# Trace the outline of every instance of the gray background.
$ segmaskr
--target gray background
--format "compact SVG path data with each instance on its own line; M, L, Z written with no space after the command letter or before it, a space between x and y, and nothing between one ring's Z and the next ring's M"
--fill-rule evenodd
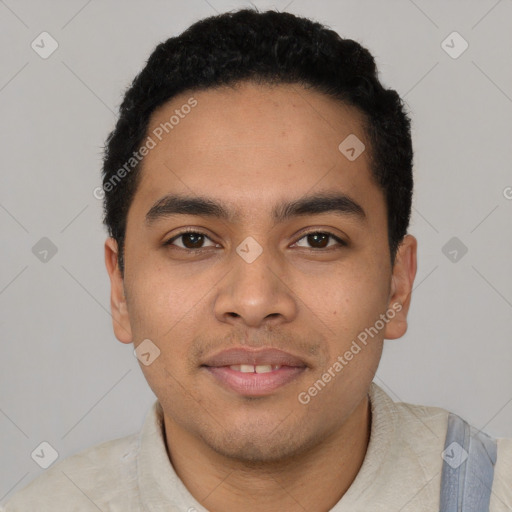
M104 232L101 223L101 204L92 194L100 182L102 145L114 122L122 93L157 43L177 34L201 17L250 4L242 1L212 0L162 1L56 1L0 0L1 65L0 69L1 153L0 220L2 239L0 262L0 321L2 356L0 360L0 504L43 471L30 456L43 440L57 449L60 459L87 447L138 430L153 399L130 347L119 343L113 335L109 310L109 285L103 261ZM260 8L273 7L314 18L366 46L375 55L384 83L394 88L405 98L413 119L416 191L410 232L419 239L419 266L407 335L399 340L387 341L376 381L396 400L440 406L453 411L494 436L512 436L512 169L512 0L450 1L260 1L253 1ZM43 30L49 32L60 46L48 59L42 59L30 46ZM440 44L455 30L470 44L459 58L449 56ZM45 236L58 248L44 263L31 249ZM443 248L453 236L460 245ZM461 43L447 41L457 51ZM469 250L462 257L461 242Z

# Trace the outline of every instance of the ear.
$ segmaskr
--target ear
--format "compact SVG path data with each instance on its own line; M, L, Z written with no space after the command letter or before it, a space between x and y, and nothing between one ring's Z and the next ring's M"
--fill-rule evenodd
M411 235L406 235L402 241L398 249L392 273L389 303L388 309L395 312L394 318L388 315L390 319L386 326L384 334L384 339L396 339L402 337L407 330L407 316L409 309L411 298L412 289L417 268L417 241L415 237Z
M121 274L118 263L118 246L117 242L114 238L110 237L105 241L105 264L110 278L111 286L111 313L113 321L113 327L115 335L120 342L128 344L132 342L132 333L129 318L124 290L124 280Z

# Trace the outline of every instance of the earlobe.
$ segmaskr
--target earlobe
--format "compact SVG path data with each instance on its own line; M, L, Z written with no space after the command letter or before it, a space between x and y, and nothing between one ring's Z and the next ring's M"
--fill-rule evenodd
M113 327L115 335L120 342L124 343L132 343L132 335L125 295L124 290L124 280L119 268L118 261L118 245L115 239L109 237L105 243L105 265L110 278L111 288L111 313L113 321Z
M417 241L415 237L411 235L406 235L402 241L398 249L392 275L391 281L390 296L388 306L388 316L390 319L386 326L384 337L386 339L396 339L402 337L407 330L407 315L409 310L412 290L417 268Z

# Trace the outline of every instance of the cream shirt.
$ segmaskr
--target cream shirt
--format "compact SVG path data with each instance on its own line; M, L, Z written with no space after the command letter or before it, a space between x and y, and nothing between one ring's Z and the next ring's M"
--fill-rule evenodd
M73 512L77 511L130 512L208 512L192 496L176 474L166 452L161 407L157 400L147 416L140 433L104 443L88 449L55 464L14 496L1 511L7 512ZM448 412L443 409L394 402L378 385L372 382L369 394L372 411L372 420L370 440L365 458L358 474L348 490L330 512L434 512L439 510L440 485ZM491 512L512 512L512 439L499 438L498 453L491 499Z

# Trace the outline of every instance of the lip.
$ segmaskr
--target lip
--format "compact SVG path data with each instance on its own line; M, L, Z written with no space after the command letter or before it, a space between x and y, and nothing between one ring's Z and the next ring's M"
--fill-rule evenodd
M214 367L227 367L240 364L259 365L276 365L292 367L307 367L306 362L297 356L281 350L271 348L254 350L246 348L232 348L220 352L206 359L202 364L203 366Z
M233 348L221 352L206 359L202 366L221 386L240 395L256 397L269 395L297 378L307 370L308 366L306 362L297 356L277 349L266 349L252 350L245 348ZM265 373L245 373L231 369L230 366L241 365L262 365L279 366L279 368Z
M236 393L244 396L259 397L269 395L295 379L306 370L306 367L293 367L283 366L277 370L271 372L259 374L257 373L244 373L233 370L229 366L225 367L204 367L222 386Z

